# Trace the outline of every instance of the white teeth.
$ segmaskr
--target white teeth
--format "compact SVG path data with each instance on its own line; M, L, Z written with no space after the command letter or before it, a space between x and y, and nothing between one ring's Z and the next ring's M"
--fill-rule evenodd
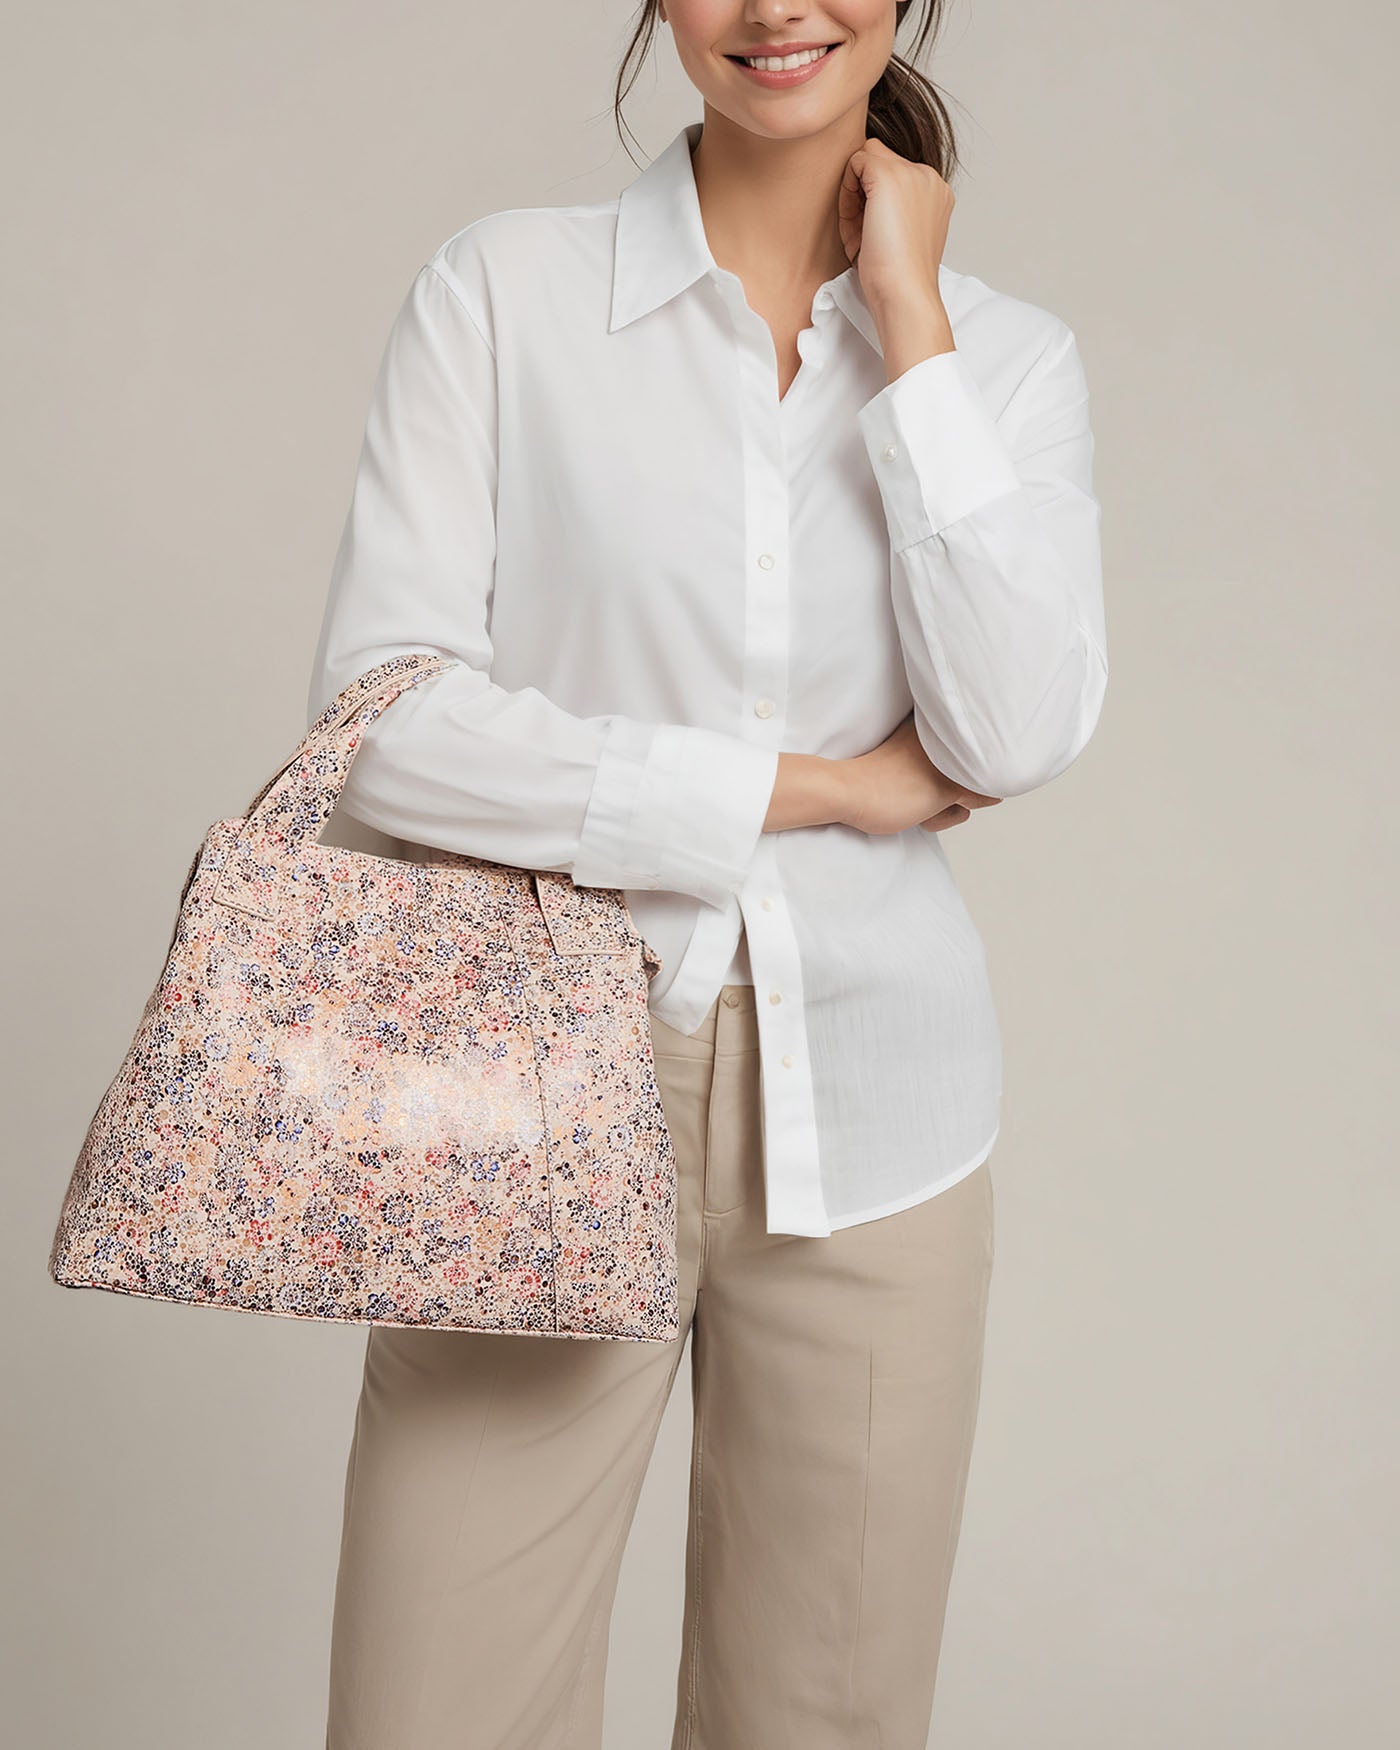
M786 70L806 65L823 57L831 49L829 45L825 48L803 51L784 57L741 57L747 65L762 70Z

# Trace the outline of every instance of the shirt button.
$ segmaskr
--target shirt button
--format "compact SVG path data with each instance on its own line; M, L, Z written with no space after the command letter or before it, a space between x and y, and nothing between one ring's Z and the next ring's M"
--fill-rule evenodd
M759 554L758 563L760 567L766 570L772 569L775 563L774 556L770 553Z
M795 1059L792 1054L785 1054L781 1060L784 1067L794 1067Z
M766 698L759 698L754 705L754 714L761 718L767 718L771 716L775 708L773 700Z
M898 448L896 444L892 443L888 443L883 448L881 452L882 459L886 461L892 461L898 457Z
M774 909L775 901L770 897L764 897L761 903L762 907L765 911L770 911Z
M769 1002L776 1005L782 1001L782 997L781 992L774 990L769 993Z

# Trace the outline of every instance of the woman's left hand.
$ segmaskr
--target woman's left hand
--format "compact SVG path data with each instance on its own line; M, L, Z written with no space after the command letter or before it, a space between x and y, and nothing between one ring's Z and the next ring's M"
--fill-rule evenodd
M855 263L862 292L875 317L886 352L951 350L952 338L939 288L939 272L955 201L949 185L930 165L906 159L872 136L849 158L838 195L838 219L845 252Z

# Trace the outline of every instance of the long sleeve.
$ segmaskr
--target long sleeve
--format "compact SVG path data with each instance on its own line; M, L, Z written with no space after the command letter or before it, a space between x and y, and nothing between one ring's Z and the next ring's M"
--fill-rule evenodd
M891 593L921 743L931 760L956 782L980 794L1004 797L1025 793L1059 776L1083 750L1096 726L1106 689L1107 665L1098 504L1092 486L1093 441L1084 372L1073 332L1058 321L1048 343L1022 376L999 419L994 418L960 351L937 354L909 368L860 409L858 419L891 532Z
M348 814L395 836L508 864L569 873L582 886L678 890L719 906L742 884L756 851L777 771L777 752L700 726L646 723L616 712L584 718L563 710L533 686L508 691L492 681L488 612L496 561L497 379L495 353L452 268L437 258L420 269L394 322L379 367L344 530L337 550L308 693L308 722L356 675L397 652L424 650L457 658L459 665L401 697L367 728L340 801Z

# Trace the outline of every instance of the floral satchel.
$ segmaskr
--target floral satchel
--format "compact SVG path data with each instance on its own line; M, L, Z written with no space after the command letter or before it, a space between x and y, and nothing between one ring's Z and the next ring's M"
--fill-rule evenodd
M403 692L453 666L449 659L413 651L374 666L336 696L245 813L211 826L187 876L164 966L122 1065L94 1113L62 1206L48 1267L57 1284L300 1318L562 1337L666 1341L678 1335L676 1164L652 1057L647 990L662 961L636 931L620 890L576 887L571 878L433 849L419 864L318 843L366 727Z

